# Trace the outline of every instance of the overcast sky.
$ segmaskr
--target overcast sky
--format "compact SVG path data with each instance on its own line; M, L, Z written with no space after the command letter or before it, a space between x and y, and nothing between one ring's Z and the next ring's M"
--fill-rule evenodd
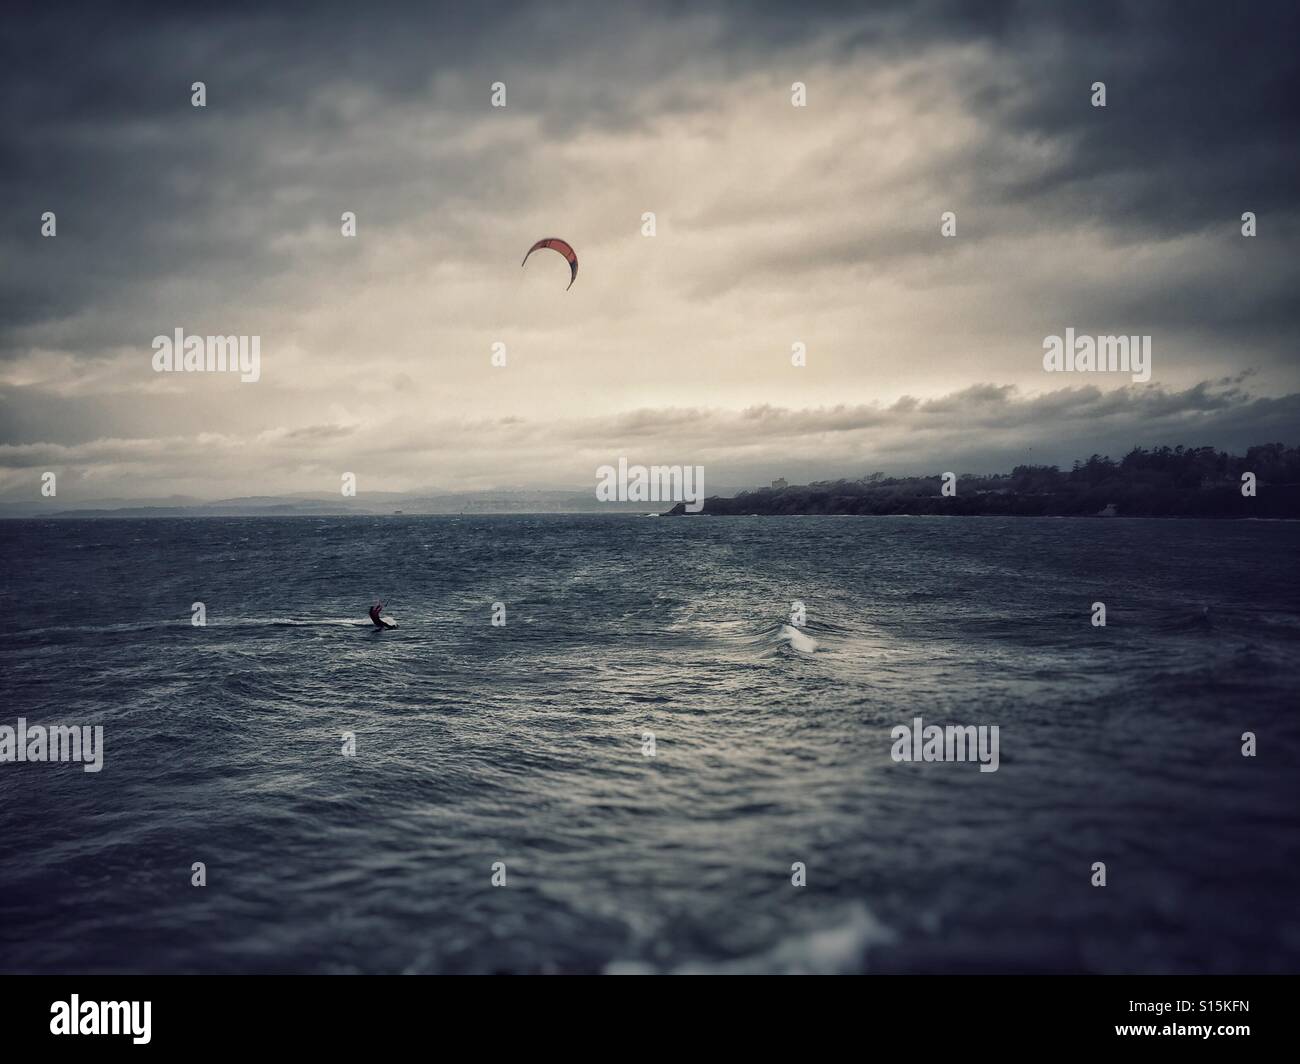
M207 498L338 489L342 472L355 472L360 490L594 487L596 466L616 462L704 464L709 488L875 472L992 471L1164 443L1221 446L1300 441L1300 375L1296 355L1300 166L1295 4L1091 3L1066 9L1044 4L877 4L856 15L802 4L578 5L316 5L193 15L34 11L6 17L0 109L0 498L36 497L42 471L58 472L60 500L188 494ZM261 379L153 372L151 339L175 331L261 336ZM1044 373L1043 340L1065 331L1151 335L1153 376ZM522 254L545 235L569 239L581 260L576 284L556 253ZM41 237L41 212L56 212L57 237ZM357 213L357 237L340 235L342 212ZM1242 212L1257 213L1258 236L1241 236ZM206 82L207 107L191 107L192 82ZM942 212L956 212L957 236L940 235ZM807 107L791 106L794 81L807 84ZM506 83L506 108L490 106L496 81ZM1106 108L1091 106L1095 81L1106 83ZM806 344L807 366L790 365L794 343ZM641 235L645 211L656 213L657 235ZM496 341L506 344L507 366L489 362Z

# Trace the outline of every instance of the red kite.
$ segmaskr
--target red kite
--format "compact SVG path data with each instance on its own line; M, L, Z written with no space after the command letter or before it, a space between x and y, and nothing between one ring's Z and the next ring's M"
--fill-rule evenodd
M576 253L570 244L560 238L545 238L538 241L530 248L523 261L521 267L526 263L527 259L534 251L545 248L553 249L565 257L571 268L571 279L566 289L571 288L578 270L578 265Z

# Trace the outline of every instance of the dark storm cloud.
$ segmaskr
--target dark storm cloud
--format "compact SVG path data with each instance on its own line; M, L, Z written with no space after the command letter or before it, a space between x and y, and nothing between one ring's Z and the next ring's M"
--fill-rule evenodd
M443 161L429 173L417 156L368 158L343 99L330 98L330 87L373 94L378 110L429 94L438 112L482 115L485 85L502 76L556 134L585 124L627 126L703 93L700 72L726 78L756 67L771 69L812 40L821 55L852 59L970 41L991 48L1005 80L971 84L968 105L990 125L1070 146L1049 168L1029 174L1000 157L997 137L975 159L974 212L1005 204L1032 209L1043 228L1093 217L1118 241L1234 227L1242 209L1260 212L1265 238L1293 222L1300 179L1299 84L1292 43L1300 34L1300 10L1290 4L1253 5L1246 14L1221 4L889 3L846 16L844 5L668 5L635 13L594 6L442 5L244 5L180 13L161 6L30 7L10 18L2 50L5 90L0 99L0 191L6 203L0 307L0 350L50 340L83 352L139 340L124 324L100 315L126 287L164 279L174 287L169 305L197 311L213 286L241 288L255 302L259 279L292 271L294 259L272 239L335 216L342 200L380 226L398 221L413 203L439 203L509 171L508 154ZM762 272L886 261L917 254L915 228L900 222L889 231L855 233L850 204L838 234L800 247L757 246L750 270ZM1294 301L1273 290L1231 303L1243 324L1267 332L1269 320L1295 324ZM307 132L321 156L298 164L268 158L268 142ZM664 27L689 15L717 25L659 47ZM57 207L62 235L56 248L36 235L35 217ZM207 81L211 106L203 113L188 107L189 84ZM98 311L95 328L55 324L88 307ZM1107 109L1087 105L1092 81L1107 82ZM302 196L288 203L275 197L282 184L296 185ZM1000 218L999 234L1028 224ZM51 328L49 335L15 330L38 323ZM450 73L473 75L470 84L446 79ZM549 77L562 65L572 77Z
M1300 37L1300 6L1280 4L1254 5L1247 13L1218 4L1099 3L1079 5L953 3L886 9L879 24L854 38L863 50L974 42L991 49L994 75L968 81L966 104L993 133L954 163L941 207L959 210L964 248L1035 235L1061 234L1061 256L1073 255L1072 234L1096 229L1111 245L1155 252L1157 258L1144 273L1092 293L1084 284L1070 308L1076 320L1141 322L1144 331L1184 326L1267 343L1285 343L1300 325L1299 270L1293 248L1300 235L1300 71L1291 42ZM933 259L932 229L919 229L916 212L903 210L883 221L862 214L865 192L812 238L793 242L782 232L750 239L744 273L708 279L696 293L703 299L754 279L867 266L880 271L926 267ZM1249 209L1261 219L1253 272L1225 278L1212 269L1218 251L1188 251L1177 240L1196 234L1225 246L1240 237L1241 214ZM693 219L699 226L725 228L753 218L751 204L713 205ZM1169 283L1179 257L1199 254L1210 268L1186 283ZM1007 155L1010 138L1051 149L1035 167ZM1107 107L1091 107L1091 85L1098 80L1107 86ZM767 223L778 227L785 204L773 202Z
M5 34L1 190L7 204L0 344L12 351L15 327L43 322L65 349L89 351L140 341L132 321L114 320L113 300L124 289L156 280L176 286L168 305L174 319L199 312L214 291L255 301L259 279L291 269L294 257L273 246L274 238L338 216L340 201L378 223L401 209L401 188L458 175L391 171L394 161L347 150L357 138L340 106L331 106L330 86L354 87L379 97L376 106L428 90L433 75L449 63L472 64L477 42L492 29L459 5L439 11L415 5L401 30L326 7L269 11L252 7L178 15L163 8L42 8ZM317 159L276 159L274 140L286 147L307 129L320 147ZM46 209L56 209L60 230L58 241L42 241L33 222ZM59 321L87 307L97 310L94 325L57 327ZM190 85L197 80L208 84L208 109L190 107ZM297 202L276 201L282 185L298 185L305 194Z
M1030 37L1012 36L1013 52L1023 39L1022 61L1036 91L1023 97L1013 116L1023 126L1044 132L1070 130L1078 137L1068 165L1031 184L1009 190L1035 195L1068 189L1080 207L1092 202L1112 220L1127 219L1140 231L1182 232L1209 224L1218 211L1232 216L1247 208L1263 213L1294 212L1300 167L1300 78L1291 43L1300 33L1300 9L1288 3L1236 8L1217 3L1153 4L1111 5L1110 14L1088 26L1073 26L1068 19L1055 30L1030 14L1026 23L1058 46L1044 61L1029 53ZM1108 98L1105 110L1078 105L1086 87L1096 80L1106 82Z
M797 445L812 477L820 442L844 471L871 452L903 460L916 440L993 464L1048 447L1063 460L1106 442L1251 444L1250 432L1295 441L1296 402L1247 394L1238 372L1257 365L1273 391L1294 386L1300 159L1295 4L901 2L866 5L749 3L635 5L238 4L193 11L150 5L10 8L0 54L0 439L18 465L57 456L185 476L171 456L207 453L193 433L250 442L246 469L366 451L416 485L423 476L406 456L454 454L473 477L495 476L432 427L404 433L388 453L388 420L419 425L425 402L463 407L482 436L539 444L535 480L554 483L567 446L722 447L732 433L759 479ZM575 325L554 325L549 306L497 300L499 277L538 218L580 219L591 244L580 286L600 296ZM1041 337L1065 329L1154 333L1159 389L1067 389L1027 398L1038 365ZM179 325L194 333L267 333L268 373L256 396L148 375L149 338ZM481 384L462 354L517 325L521 348L558 381L552 392ZM798 335L810 340L810 378L835 391L809 395L755 369ZM662 224L680 243L618 243L643 208L662 205ZM340 211L355 210L371 243L338 239ZM790 82L809 79L812 105L797 116L787 104ZM488 85L502 79L512 95L508 114L487 108ZM994 442L971 452L944 428L946 420ZM959 212L960 241L937 236L938 213ZM493 452L502 483L519 460L504 443ZM39 237L41 211L58 211L59 238ZM1239 237L1241 211L1259 212L1260 236ZM662 381L631 376L658 351ZM207 82L208 109L189 106L192 81ZM1108 107L1089 106L1092 81L1107 83ZM576 416L586 391L603 418ZM393 381L388 397L356 386Z

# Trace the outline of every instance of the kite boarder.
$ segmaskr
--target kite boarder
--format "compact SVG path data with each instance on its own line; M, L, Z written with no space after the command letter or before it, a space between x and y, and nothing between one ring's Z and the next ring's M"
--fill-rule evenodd
M369 616L377 629L393 628L395 625L387 623L380 615L385 605L381 602L376 602L369 610Z

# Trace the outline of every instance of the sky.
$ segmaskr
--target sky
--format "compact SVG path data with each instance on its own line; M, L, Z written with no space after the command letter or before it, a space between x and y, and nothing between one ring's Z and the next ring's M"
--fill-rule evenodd
M0 501L37 497L43 471L56 472L60 500L334 492L347 471L364 491L593 488L600 464L703 464L708 489L884 473L989 472L1167 443L1225 448L1300 440L1300 369L1296 352L1300 172L1295 4L1095 3L838 4L222 5L223 11L17 5L0 46ZM1066 332L1151 336L1152 375L1044 372L1043 339ZM260 337L260 376L154 372L152 340L184 332ZM566 262L549 250L519 264L532 242L551 235L573 243L581 266L571 290ZM342 235L343 211L356 213L356 236ZM192 106L193 82L206 85L206 107ZM1256 236L1242 236L1243 212L1256 215ZM41 235L45 211L55 212L56 236ZM954 212L956 235L941 234L943 212Z

